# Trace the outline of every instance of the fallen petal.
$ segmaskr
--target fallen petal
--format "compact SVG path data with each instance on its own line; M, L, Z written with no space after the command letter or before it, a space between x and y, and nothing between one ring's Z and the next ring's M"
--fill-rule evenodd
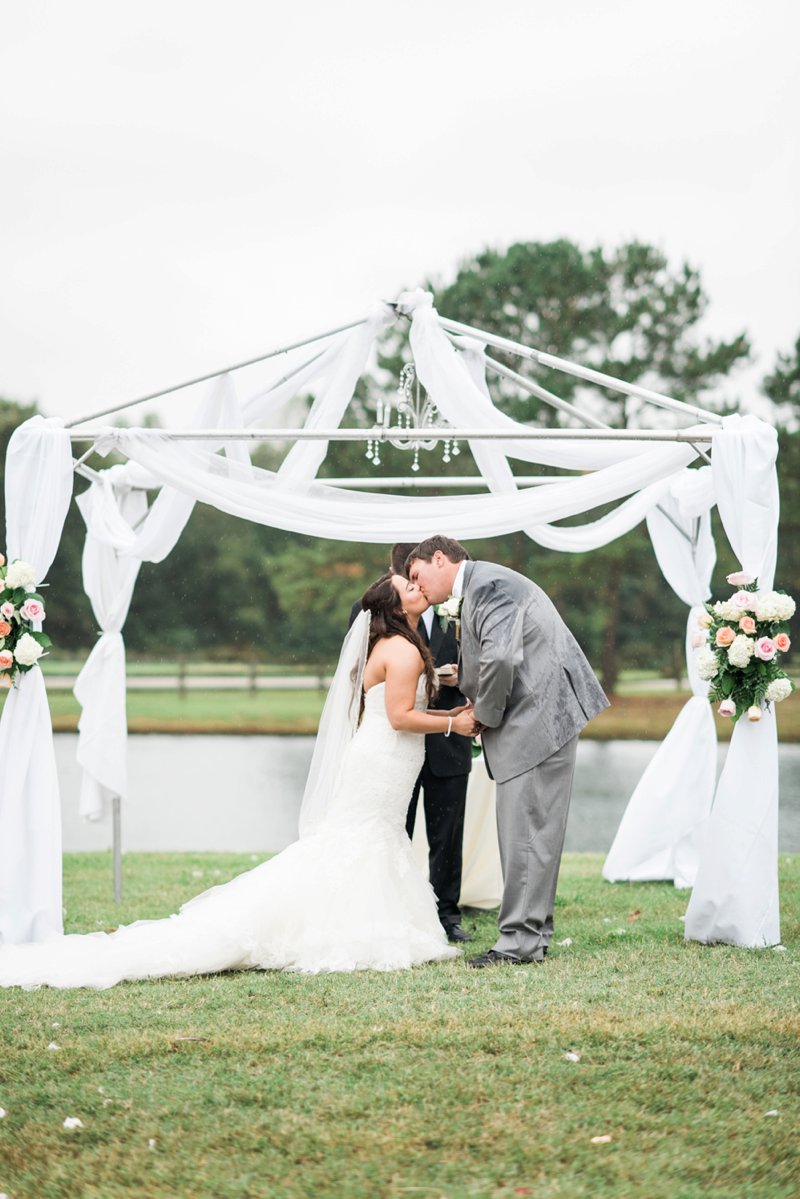
M72 1130L84 1127L83 1122L78 1117L67 1117L63 1122L63 1127L68 1130Z
M628 922L631 923L635 921L641 917L641 910L637 909L628 914L627 919Z
M571 1062L579 1062L581 1059L581 1055L573 1051L567 1051L564 1055L565 1059Z
M56 1051L60 1049L60 1047L55 1041L48 1043L47 1048L49 1050L54 1050Z
M591 1143L596 1144L604 1143L608 1143L612 1141L612 1137L609 1135L600 1135L591 1138Z
M766 1117L775 1117L779 1116L779 1111L775 1108L764 1113Z
M7 1113L5 1109L1 1108L0 1109L0 1119L2 1119L6 1117Z
M155 1151L157 1143L156 1138L149 1138L148 1141L148 1150Z
M783 953L786 952L786 947L782 944L773 947L773 952Z
M568 937L556 943L561 947L567 947L572 946L573 942L572 938Z
M51 1025L52 1028L56 1028L60 1027L60 1022L56 1021L53 1021Z

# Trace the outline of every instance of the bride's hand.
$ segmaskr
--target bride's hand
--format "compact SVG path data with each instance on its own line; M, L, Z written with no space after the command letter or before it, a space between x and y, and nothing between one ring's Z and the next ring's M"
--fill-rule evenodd
M472 709L466 707L449 711L447 715L453 717L452 731L464 736L470 737L474 736L477 730L475 718Z

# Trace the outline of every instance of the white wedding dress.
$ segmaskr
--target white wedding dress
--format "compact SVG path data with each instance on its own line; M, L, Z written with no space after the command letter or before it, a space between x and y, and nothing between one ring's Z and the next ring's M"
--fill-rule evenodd
M385 684L379 683L366 692L363 720L343 753L339 775L323 818L311 832L262 865L187 902L176 915L160 920L139 921L108 934L69 935L44 942L0 948L0 987L108 988L123 980L204 974L228 970L271 969L309 973L369 969L387 971L457 956L439 923L434 893L416 862L404 827L408 803L425 754L423 735L393 730L385 711ZM418 688L416 707L426 708L423 677Z

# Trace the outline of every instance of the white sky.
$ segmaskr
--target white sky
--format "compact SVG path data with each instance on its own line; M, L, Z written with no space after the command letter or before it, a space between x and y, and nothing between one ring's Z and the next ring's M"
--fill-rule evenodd
M566 236L587 245L640 238L700 267L711 304L705 331L719 337L749 330L758 359L731 390L752 405L759 380L800 332L800 195L798 159L800 8L793 0L572 1L550 6L530 0L431 0L264 3L150 0L120 6L103 0L3 2L0 7L0 395L38 402L48 414L78 415L217 368L360 316L377 297L391 299L429 274L450 279L459 260L483 247Z

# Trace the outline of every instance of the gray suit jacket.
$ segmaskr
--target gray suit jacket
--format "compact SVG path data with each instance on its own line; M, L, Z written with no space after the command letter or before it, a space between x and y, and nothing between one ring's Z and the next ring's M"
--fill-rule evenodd
M497 781L502 783L536 766L581 732L586 723L610 705L579 645L544 592L529 579L507 568L480 561L466 563L461 621L459 687L473 701L476 717L486 728L482 736L487 766Z

